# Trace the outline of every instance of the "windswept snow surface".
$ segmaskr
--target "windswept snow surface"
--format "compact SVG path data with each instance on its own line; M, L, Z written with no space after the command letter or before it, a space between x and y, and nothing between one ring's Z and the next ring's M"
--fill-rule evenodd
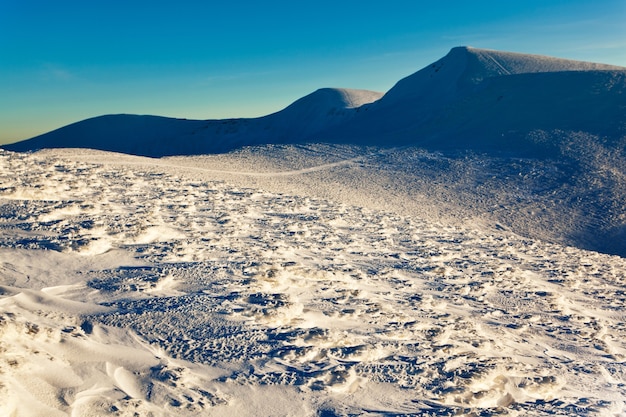
M23 416L198 416L423 416L427 415L614 416L626 414L626 259L540 241L471 222L452 206L428 203L429 194L404 194L385 184L387 172L378 168L384 159L412 158L414 166L453 163L440 154L418 150L355 156L348 147L327 157L328 148L310 147L306 158L289 146L271 165L262 152L278 155L276 148L211 157L152 159L88 151L49 151L23 155L0 150L0 416ZM370 179L360 186L348 187L355 171Z

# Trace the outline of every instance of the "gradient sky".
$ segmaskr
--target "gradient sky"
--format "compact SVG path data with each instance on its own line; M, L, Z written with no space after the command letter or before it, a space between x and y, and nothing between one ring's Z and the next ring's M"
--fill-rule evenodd
M547 55L626 66L626 0L431 1L427 2L387 0L382 2L321 0L307 2L283 1L247 1L210 2L206 1L82 0L0 0L0 144L25 139L85 118L112 113L148 114L199 119L260 116L277 111L299 98L321 87L342 87L387 91L399 80L445 55L452 47L461 45Z

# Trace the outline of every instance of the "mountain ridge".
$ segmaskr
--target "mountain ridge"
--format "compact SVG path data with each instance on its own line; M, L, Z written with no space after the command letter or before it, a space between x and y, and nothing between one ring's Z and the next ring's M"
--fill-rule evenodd
M626 125L623 121L626 107L626 68L608 65L543 56L455 46L441 59L400 80L385 94L370 91L338 88L322 88L296 101L278 112L257 118L212 120L171 119L154 116L108 115L78 122L27 140L4 146L7 150L28 151L45 148L80 147L157 157L164 156L227 152L245 146L316 142L395 146L413 145L436 149L460 149L484 151L542 153L560 145L539 143L528 138L536 131L582 131L616 140L626 135Z
M285 108L272 114L256 118L238 118L214 120L194 120L147 115L115 114L98 116L73 123L27 140L3 146L6 150L19 151L29 151L46 148L89 148L154 157L182 154L221 153L241 146L268 143L284 143L297 136L308 137L318 131L337 124L353 115L358 108L381 97L382 93L366 90L335 88L322 88L297 100Z

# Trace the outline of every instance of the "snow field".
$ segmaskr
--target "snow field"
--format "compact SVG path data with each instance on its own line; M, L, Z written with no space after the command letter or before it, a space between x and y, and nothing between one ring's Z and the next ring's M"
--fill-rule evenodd
M285 193L235 185L216 172L197 170L190 176L169 161L102 155L97 163L63 153L17 154L0 152L0 351L0 389L6 401L0 411L9 415L258 415L617 415L626 411L626 312L626 263L623 258L533 240L501 232L340 203L303 194ZM293 176L319 175L307 168Z

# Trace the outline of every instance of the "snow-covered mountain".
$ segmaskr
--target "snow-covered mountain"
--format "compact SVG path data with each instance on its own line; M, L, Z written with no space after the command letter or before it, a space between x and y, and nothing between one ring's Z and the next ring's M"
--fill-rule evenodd
M295 102L283 110L260 118L199 121L146 116L112 115L85 120L23 142L5 146L6 149L19 151L63 147L81 147L151 156L197 154L223 152L250 145L316 142L380 145L415 145L436 149L463 149L513 151L531 155L536 152L551 153L562 146L557 136L551 136L552 141L537 141L537 132L584 132L602 137L614 144L626 135L624 117L626 106L626 68L532 55L459 47L451 50L445 57L400 81L384 95L375 92L343 89L321 89Z
M349 142L358 139L369 144L386 143L423 146L432 149L466 149L522 152L527 155L554 151L560 144L557 136L550 142L536 142L534 132L586 132L619 141L626 133L625 120L626 98L626 68L539 56L460 47L452 49L444 58L400 81L382 98L368 108L368 112L350 121L340 128L328 132L328 138Z

